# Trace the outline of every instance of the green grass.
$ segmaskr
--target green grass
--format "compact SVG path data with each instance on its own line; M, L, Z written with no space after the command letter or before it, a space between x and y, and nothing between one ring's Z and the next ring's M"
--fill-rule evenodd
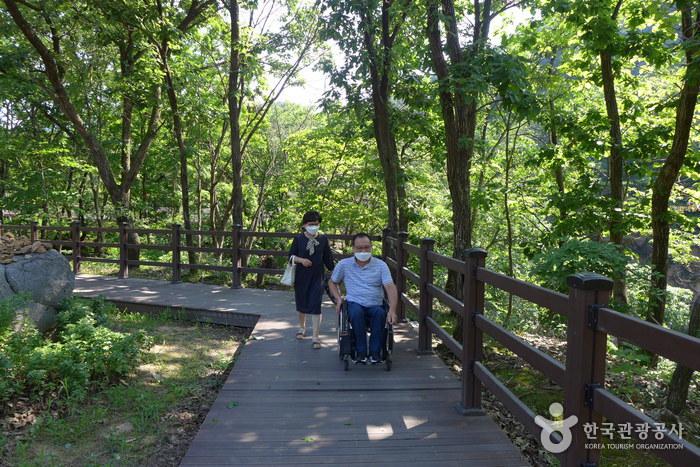
M89 397L87 401L79 404L68 404L58 418L47 412L42 413L34 424L22 434L22 440L16 443L7 462L11 465L23 466L70 465L168 465L176 462L187 444L186 434L195 431L202 405L213 398L243 339L242 331L234 328L179 322L167 318L165 314L156 316L120 312L110 315L108 327L124 332L142 330L154 338L155 344L149 353L147 361L130 377ZM0 447L9 441L0 438ZM177 447L172 448L168 443L174 440Z

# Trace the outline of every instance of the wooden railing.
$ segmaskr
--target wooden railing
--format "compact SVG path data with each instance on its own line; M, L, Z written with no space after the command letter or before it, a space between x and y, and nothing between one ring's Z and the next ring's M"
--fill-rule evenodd
M575 415L579 421L571 428L572 438L570 446L557 456L563 466L594 466L599 464L600 449L591 448L606 442L597 434L592 437L583 430L586 425L601 429L603 420L617 424L631 424L632 428L646 425L648 437L642 439L641 432L633 429L631 435L636 437L646 450L677 466L700 465L700 449L667 429L659 429L657 422L625 402L605 388L607 336L612 335L692 369L700 371L700 339L620 313L607 307L613 282L599 274L581 273L568 277L569 295L564 294L500 274L485 267L487 251L477 248L466 250L463 261L433 252L434 240L423 239L420 246L408 244L406 233L390 236L385 234L385 259L395 276L400 293L399 312L402 316L409 309L417 315L419 324L418 352L431 352L433 334L462 362L462 392L459 410L466 415L482 415L481 394L482 386L490 391L539 442L542 428L535 423L535 413L489 370L483 361L483 335L491 337L562 388L564 395L564 419ZM564 316L567 321L566 363L558 361L484 315L485 288L487 284ZM441 327L433 316L434 298L461 317L463 324L462 344ZM459 300L434 283L435 264L460 275L463 300ZM418 288L419 303L415 303L405 292L408 281ZM406 267L411 256L418 257L419 271L415 272ZM563 440L559 432L554 432L551 438L556 442ZM681 446L681 449L661 449L669 445Z
M242 259L252 256L287 256L289 248L279 249L265 249L245 248L244 240L249 237L262 238L291 239L297 234L289 232L261 232L244 230L236 224L231 230L185 230L178 224L174 224L168 229L130 228L126 222L116 227L91 227L83 226L78 222L74 222L69 226L39 226L37 222L23 225L0 225L0 235L5 231L27 235L32 242L39 240L52 243L55 248L69 251L74 273L80 273L81 263L103 263L119 265L119 278L128 278L130 266L153 266L171 269L171 279L176 282L181 280L182 272L186 270L199 270L225 272L231 273L231 287L240 288L242 274L282 275L285 269L241 266ZM193 264L182 261L182 255L189 252L209 253L230 258L230 265L210 264L201 261ZM209 246L205 247L183 245L183 236L204 236L227 240L228 247ZM171 253L170 261L151 261L139 259L129 259L129 251L155 250ZM117 248L119 252L118 259L82 255L86 248ZM153 235L167 238L167 242L159 243L129 243L129 236L134 233L141 235ZM117 241L108 242L88 241L86 236L97 236L98 234L115 236ZM349 234L326 234L330 240L349 241L353 236ZM347 257L349 254L333 253L336 259ZM372 235L372 240L381 240L382 236ZM48 238L51 232L57 238Z
M579 421L571 428L572 444L558 456L563 466L595 466L599 463L600 450L590 446L602 443L597 434L592 437L584 432L585 424L601 427L603 418L614 423L657 427L657 422L625 402L605 388L607 336L612 335L694 370L700 371L700 339L620 313L607 307L613 282L599 274L581 273L568 277L568 296L485 268L487 251L477 248L466 250L461 260L435 253L433 239L423 239L420 246L407 243L407 233L393 234L385 229L382 236L372 236L372 240L381 240L383 257L392 271L399 291L399 315L404 318L406 310L414 311L419 321L418 352L432 352L432 336L436 336L462 363L462 392L458 410L465 415L483 415L481 400L482 386L490 391L536 439L540 439L541 427L535 423L535 413L496 377L483 362L483 335L491 337L561 387L564 393L564 419L575 415ZM240 266L241 257L253 255L286 256L287 250L243 248L242 240L247 237L266 238L292 238L295 234L287 232L252 232L235 226L229 231L185 230L176 224L169 229L131 229L125 223L116 228L85 227L74 221L69 227L40 226L36 223L25 225L0 225L0 231L23 231L34 241L42 239L57 247L70 249L74 272L78 273L82 262L114 263L119 265L119 276L127 278L130 265L161 266L171 268L173 281L180 281L182 269L198 269L231 272L233 287L240 287L242 273L281 274L284 270ZM567 319L567 340L566 363L562 363L483 315L486 284L558 313ZM677 466L700 465L700 449L664 428L642 439L636 431L631 431L649 451ZM451 336L432 315L435 299L463 318L461 342ZM462 286L462 301L434 283L435 264L459 274ZM231 256L231 265L188 264L181 261L181 254L188 251L212 253ZM230 247L188 247L182 245L182 235L195 234L230 238ZM127 260L130 249L171 251L171 262ZM81 256L83 248L119 248L119 259ZM168 236L168 244L127 243L131 232L147 235ZM83 240L83 234L117 234L118 242L94 242ZM418 304L408 295L406 285L410 282L418 288ZM411 257L418 258L419 272L414 272L407 266ZM332 240L350 241L352 235L327 235ZM656 449L665 445L680 445L682 449ZM551 438L556 442L563 438L556 431ZM47 239L49 232L54 232L59 238ZM348 256L336 253L336 258Z

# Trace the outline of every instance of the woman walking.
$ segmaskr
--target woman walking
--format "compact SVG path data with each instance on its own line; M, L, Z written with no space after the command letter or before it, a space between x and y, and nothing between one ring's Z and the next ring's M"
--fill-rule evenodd
M294 238L289 252L290 260L297 264L294 281L296 307L299 317L299 329L296 335L296 339L304 339L306 331L306 321L307 315L311 315L312 321L313 348L319 349L321 345L319 336L321 319L321 305L324 288L324 266L330 271L334 268L334 263L328 239L325 235L319 234L321 215L316 211L308 211L303 216L302 223L304 231Z

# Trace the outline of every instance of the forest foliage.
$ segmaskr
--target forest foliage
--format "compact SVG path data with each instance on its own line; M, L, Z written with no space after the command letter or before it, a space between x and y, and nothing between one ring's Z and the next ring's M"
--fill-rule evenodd
M480 246L488 250L487 264L493 269L563 291L566 274L591 269L616 280L615 301L620 310L685 331L696 278L691 271L698 257L700 140L694 115L700 76L698 5L690 1L615 0L445 1L424 0L350 1L121 1L6 1L0 11L0 193L2 222L65 225L75 218L92 227L126 220L137 226L156 228L179 222L196 229L229 229L235 221L252 230L297 231L304 210L320 209L326 232L380 231L388 225L407 230L414 244L424 237L435 238L439 250L459 257L464 247ZM302 69L314 69L327 75L331 86L319 102L295 103L279 99L285 88L303 89ZM527 307L515 309L495 292L491 296L499 320L535 330L549 321L531 320ZM668 287L668 263L675 272Z

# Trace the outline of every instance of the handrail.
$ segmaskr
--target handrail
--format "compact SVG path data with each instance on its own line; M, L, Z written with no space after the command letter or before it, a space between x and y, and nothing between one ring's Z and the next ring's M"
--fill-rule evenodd
M462 363L462 392L460 408L464 414L481 414L481 384L485 387L537 438L541 429L534 421L534 412L511 392L482 362L483 335L492 338L564 389L565 416L577 415L579 422L572 430L572 445L559 456L564 466L595 462L601 451L587 442L582 427L588 423L601 423L603 417L619 423L656 423L651 419L604 388L606 364L607 334L613 335L693 370L700 371L700 339L619 312L607 306L613 282L600 275L578 274L568 277L569 291L567 295L487 269L485 265L486 251L478 249L465 250L462 260L433 252L434 240L424 239L419 246L407 243L408 233L402 232L395 235L385 229L382 239L383 257L395 276L399 295L398 312L404 317L407 310L417 315L419 325L418 352L432 352L431 337L436 336ZM175 224L169 229L130 228L126 223L117 227L85 227L74 221L69 227L40 226L34 221L30 225L1 225L0 230L28 230L32 241L39 240L39 232L69 230L70 236L65 240L42 240L70 251L74 271L78 273L82 262L118 264L120 277L127 278L130 266L152 266L172 268L172 279L178 282L182 270L204 270L231 273L231 287L240 287L242 274L280 275L284 269L246 266L245 258L255 255L260 256L287 257L286 249L243 248L243 237L290 238L298 234L290 232L248 232L235 225L230 231L188 231ZM566 365L484 316L485 285L489 285L565 316L567 327ZM673 443L681 449L648 449L654 454L678 465L700 464L700 448L666 431L661 439L647 440L647 446ZM458 340L444 329L433 316L433 302L437 299L463 320L463 333ZM458 298L434 283L434 268L438 264L459 275L463 285ZM187 246L182 244L183 235L200 232L225 237L230 247ZM212 253L226 257L230 265L192 264L181 261L182 252ZM147 261L130 254L133 250L157 250L171 252L171 261ZM169 243L131 243L131 233L168 234ZM83 254L93 248L119 248L119 259L101 258ZM86 233L118 233L117 242L84 240ZM407 281L418 287L419 303L415 303L405 292ZM406 264L410 254L419 258L419 272L411 271ZM348 241L352 235L330 234L329 238ZM348 257L341 253L334 253L335 258Z
M157 229L137 228L128 228L129 233L135 233L141 235L169 235L172 231L169 229Z
M168 229L154 229L139 227L132 227L123 222L117 227L105 227L85 226L76 221L65 227L59 226L39 226L37 222L24 225L0 224L0 231L28 231L32 241L42 240L61 249L69 250L74 272L79 273L82 263L94 263L119 264L119 278L128 278L130 266L148 266L170 268L172 272L172 280L176 282L180 280L182 270L204 270L230 273L232 278L231 285L234 289L240 287L242 274L279 275L283 273L283 269L262 267L247 267L246 257L258 256L287 257L288 249L244 248L242 238L271 238L290 239L299 234L292 232L266 232L243 230L240 226L234 225L231 230L203 229L185 229L175 223ZM186 263L181 260L183 253L207 253L225 258L230 265L214 264ZM217 238L225 238L228 246L189 246L184 243L182 238L190 235L207 235ZM144 250L153 250L171 253L170 261L149 261L143 260L133 253ZM97 257L82 252L101 248L119 248L119 259ZM140 243L135 243L131 234L166 236L165 241L146 243L142 237ZM69 238L55 239L40 239L39 234L51 231L69 233ZM87 234L111 234L116 234L117 241L113 241L115 235L111 235L107 238L112 241L95 241L85 238ZM350 241L354 235L348 234L325 234L330 240ZM334 259L339 260L351 256L344 253L333 253ZM382 236L370 235L371 240L382 240Z
M461 362L462 347L464 347L431 317L426 317L426 323L431 332L435 334L452 352Z
M563 386L566 374L566 369L563 364L544 352L531 345L521 338L481 315L476 315L476 326L514 353L522 358L529 364L552 380L558 384Z
M464 268L464 262L454 258L443 255L430 251L428 254L428 260L435 263L445 267L452 271L459 273L463 272Z
M408 279L415 285L420 285L420 275L403 266L402 270L404 275L406 279Z
M413 245L409 243L403 242L402 247L409 253L417 256L421 254L421 252L420 247Z
M526 300L549 309L561 315L566 316L568 312L569 302L569 297L556 291L551 290L483 268L477 268L477 279L483 282L494 286L499 289L513 294Z
M567 295L487 269L483 263L486 253L482 250L466 250L464 261L434 253L432 240L424 239L420 247L396 241L395 255L384 258L394 271L402 271L396 279L418 285L420 293L418 312L419 329L418 352L431 352L431 336L437 337L462 363L463 395L460 410L466 414L479 414L481 406L479 384L483 384L538 440L542 428L534 422L535 413L504 385L481 361L483 334L491 337L564 389L565 416L576 415L580 421L572 430L572 443L568 450L558 455L564 466L576 466L596 460L600 454L599 443L592 443L581 427L588 423L602 423L603 417L620 422L644 422L654 424L653 420L603 388L606 360L606 334L614 335L696 371L700 371L700 339L621 313L606 307L612 286L611 280L598 275L580 274L569 277L570 294ZM568 332L566 365L489 319L483 316L484 288L487 284L567 317ZM700 448L667 432L661 440L644 446L674 443L682 449L647 449L652 453L677 465L700 465ZM467 342L466 347L441 327L432 315L434 298L464 319L462 342ZM433 283L433 268L437 264L459 274L463 283L462 301ZM405 266L408 253L419 256L421 273L414 273ZM409 298L402 294L399 302L405 307ZM553 439L556 443L562 437L554 433ZM415 303L406 307L415 312Z
M416 314L419 310L419 304L417 304L404 294L401 294L400 301L404 304L402 305L407 306Z
M700 339L692 336L645 321L633 316L623 314L609 308L599 308L597 312L597 326L598 330L615 336L696 371L700 371Z
M442 303L453 311L458 314L462 314L464 306L463 302L460 301L441 288L438 287L432 284L428 284L427 290L429 294L433 297L438 299Z
M635 426L641 424L652 427L656 427L656 421L623 401L604 388L594 388L592 396L592 402L593 410L599 413L615 423L631 423ZM639 437L636 430L632 430L632 434L639 440L648 445L659 446L672 444L681 445L683 449L655 449L651 452L675 465L689 466L694 465L700 465L700 448L666 430L657 430L663 436L657 440L656 433L650 434L644 441Z

